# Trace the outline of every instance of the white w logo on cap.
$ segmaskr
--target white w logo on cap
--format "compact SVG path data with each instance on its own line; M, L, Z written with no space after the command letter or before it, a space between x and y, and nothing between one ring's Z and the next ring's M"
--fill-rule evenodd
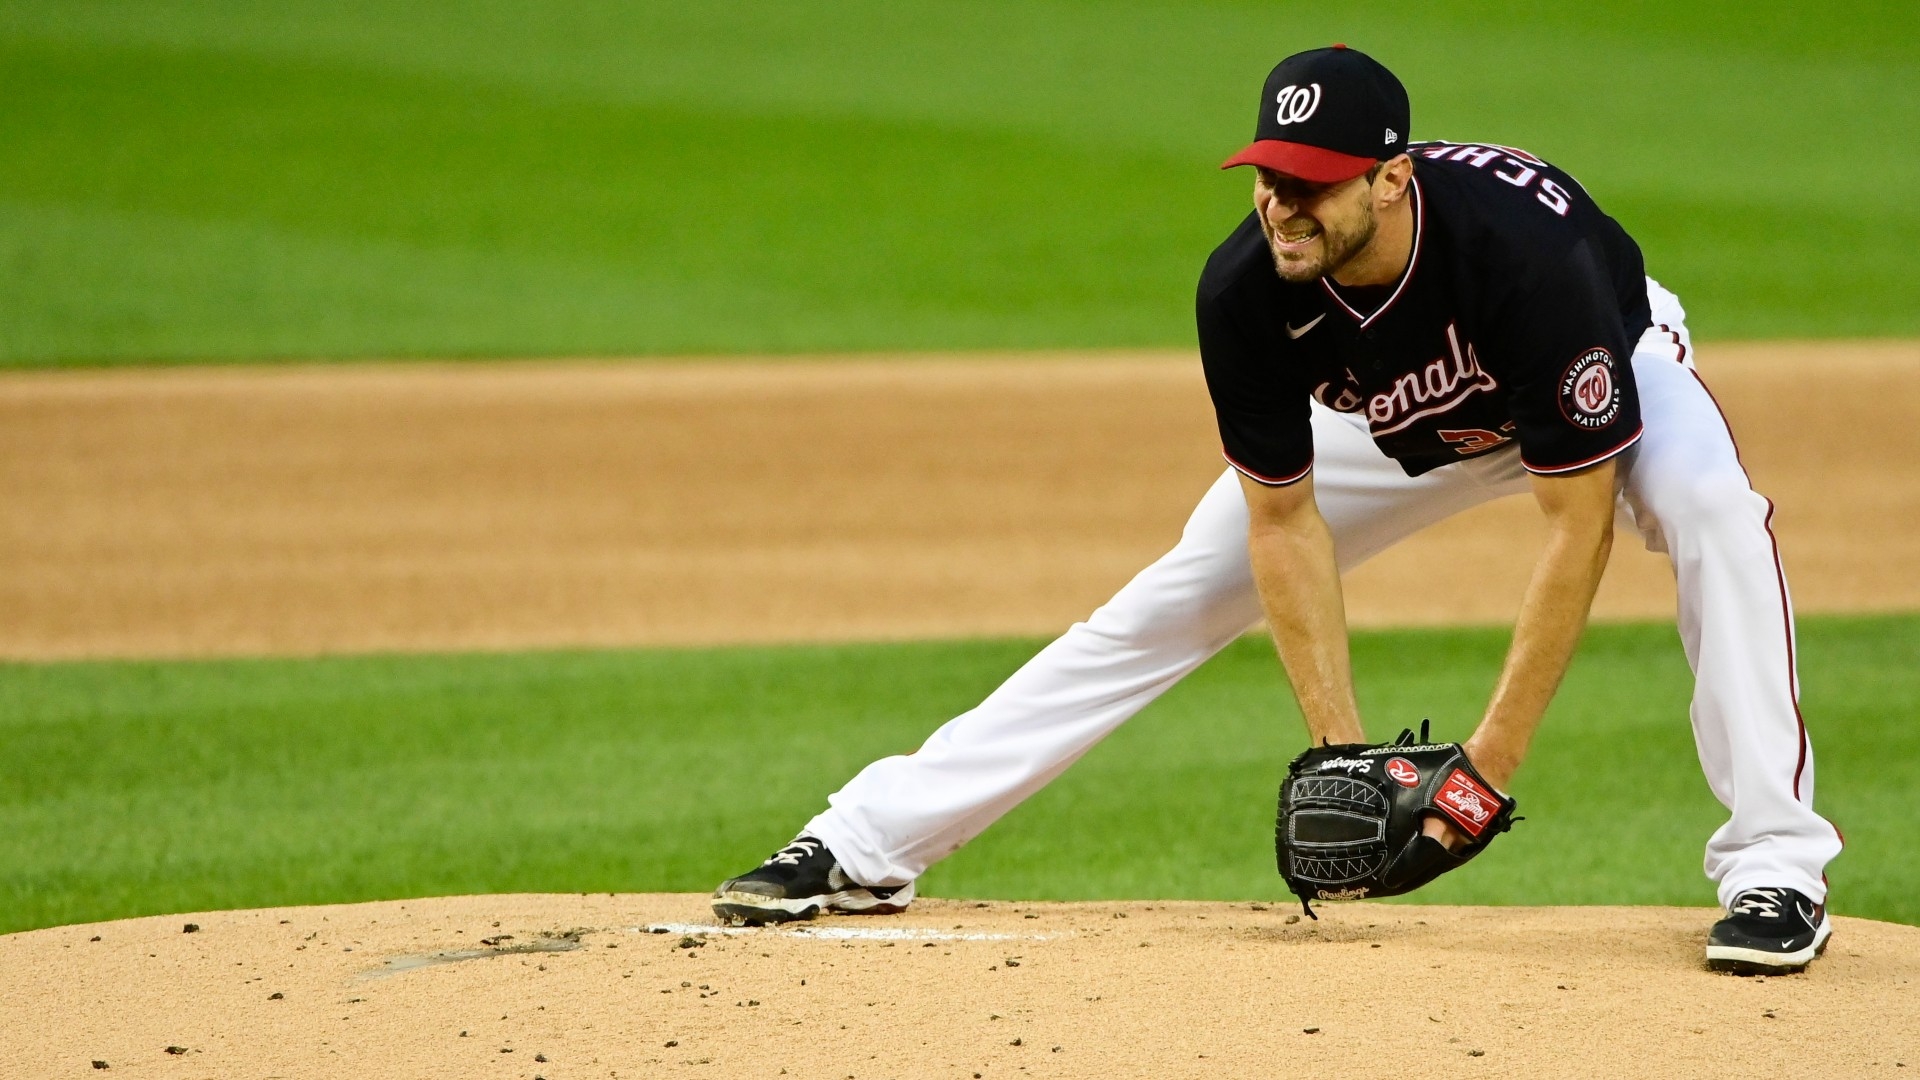
M1283 126L1309 119L1317 109L1321 99L1321 86L1317 82L1303 86L1288 85L1280 89L1275 96L1278 106L1276 121Z

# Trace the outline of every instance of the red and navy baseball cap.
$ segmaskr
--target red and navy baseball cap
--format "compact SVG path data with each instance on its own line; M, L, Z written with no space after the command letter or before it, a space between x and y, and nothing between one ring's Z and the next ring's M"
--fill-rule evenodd
M1255 141L1223 164L1222 169L1251 163L1318 184L1346 181L1400 152L1407 143L1411 109L1405 88L1387 68L1360 51L1340 45L1299 53L1282 60L1266 79L1256 124Z

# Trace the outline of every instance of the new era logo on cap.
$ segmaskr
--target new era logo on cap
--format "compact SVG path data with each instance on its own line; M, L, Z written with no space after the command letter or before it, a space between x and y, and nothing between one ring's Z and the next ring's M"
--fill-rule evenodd
M1410 108L1405 88L1389 70L1365 54L1342 45L1292 55L1276 66L1267 78L1256 123L1255 141L1221 167L1256 164L1312 182L1331 183L1353 178L1392 154L1410 125Z

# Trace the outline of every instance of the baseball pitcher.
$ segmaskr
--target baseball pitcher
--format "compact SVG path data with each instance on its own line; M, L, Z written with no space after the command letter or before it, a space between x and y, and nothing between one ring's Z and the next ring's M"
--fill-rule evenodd
M1311 738L1282 787L1276 838L1281 874L1305 903L1404 893L1464 863L1515 820L1507 789L1581 636L1620 521L1674 563L1680 635L1697 682L1691 715L1702 771L1730 817L1706 842L1705 868L1727 913L1707 934L1706 960L1718 969L1768 973L1802 969L1830 935L1823 868L1842 846L1834 828L1813 810L1814 762L1797 701L1792 611L1765 500L1750 487L1727 424L1697 373L1681 303L1647 275L1638 245L1568 173L1516 147L1412 139L1408 94L1394 74L1362 52L1337 45L1287 57L1269 74L1258 101L1254 141L1225 163L1253 170L1253 210L1216 249L1200 277L1196 308L1201 357L1228 469L1200 501L1176 546L913 754L875 761L844 786L791 844L715 892L715 913L738 923L780 922L828 912L899 912L912 900L914 879L1062 772L1089 748L1265 615ZM1547 525L1547 540L1524 597L1505 665L1481 720L1466 743L1434 745L1410 732L1394 743L1369 743L1354 696L1339 574L1420 529L1489 499L1530 493Z

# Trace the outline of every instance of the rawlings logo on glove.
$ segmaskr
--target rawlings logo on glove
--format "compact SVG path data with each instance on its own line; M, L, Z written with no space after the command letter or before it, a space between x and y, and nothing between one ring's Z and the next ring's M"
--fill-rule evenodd
M1328 745L1310 749L1294 759L1280 788L1275 840L1279 872L1312 918L1311 900L1335 901L1397 895L1412 891L1470 860L1516 821L1514 800L1495 791L1478 773L1458 743L1430 744L1425 720L1417 740L1410 729L1391 744ZM1473 839L1457 853L1420 830L1429 814L1442 816Z
M1479 836L1495 816L1502 800L1462 770L1455 769L1436 795L1435 805L1470 835Z

